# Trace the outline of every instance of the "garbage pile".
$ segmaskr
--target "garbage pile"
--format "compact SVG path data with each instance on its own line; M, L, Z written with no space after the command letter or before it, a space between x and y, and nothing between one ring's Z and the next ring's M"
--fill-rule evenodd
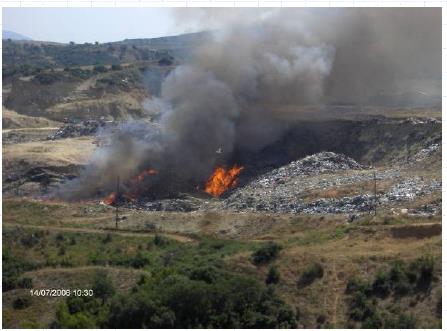
M102 120L86 120L81 122L73 123L68 123L64 125L55 132L47 137L47 140L52 140L68 138L84 136L90 136L96 134L100 128L104 128L108 123Z
M232 194L225 199L221 201L219 208L234 211L241 211L279 213L305 213L309 214L330 213L348 213L367 212L374 209L375 198L372 192L374 173L369 169L350 158L339 154L325 152L309 156L301 160L293 162L283 167L272 171L261 176L245 186L234 190ZM409 201L441 190L442 182L433 180L429 181L419 177L404 178L399 169L385 169L375 172L377 181L390 180L396 183L386 192L379 192L376 197L378 203L383 205ZM312 199L308 196L309 191L321 192L327 189L371 181L371 191L360 194L348 195L341 197L328 197Z
M421 149L419 152L414 155L411 159L417 162L423 161L424 160L436 153L440 148L440 144L436 143L431 145L426 148Z
M166 199L151 201L139 200L129 201L125 202L125 207L138 210L155 211L180 212L189 212L193 211L198 210L200 205L202 201L196 199L190 198L172 198L170 199Z
M367 209L366 202L362 205L349 201L356 197L342 198L334 207L334 200L330 203L326 203L325 198L310 204L303 201L303 191L310 189L323 189L335 185L346 184L369 178L372 174L355 174L351 176L339 176L326 178L316 177L316 175L329 174L350 170L363 170L367 168L345 155L330 152L321 152L291 163L261 176L242 188L237 189L226 199L222 201L222 208L238 211L256 211L288 213L315 212L347 212Z
M420 177L413 177L415 178L405 180L393 186L380 200L382 202L406 201L410 200L436 192L436 191L441 192L442 188L442 182L433 180L427 183L423 181Z

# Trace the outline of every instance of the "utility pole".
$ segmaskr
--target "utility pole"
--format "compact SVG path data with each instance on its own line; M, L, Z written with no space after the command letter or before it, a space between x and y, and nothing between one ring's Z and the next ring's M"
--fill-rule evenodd
M373 175L374 177L374 216L376 216L377 212L377 181L376 172L375 170Z
M406 144L406 162L408 166L409 163L410 156L409 147L409 142L407 137Z
M119 213L118 205L120 197L120 179L118 175L117 177L117 187L115 203L116 210L115 221L116 229L118 229Z

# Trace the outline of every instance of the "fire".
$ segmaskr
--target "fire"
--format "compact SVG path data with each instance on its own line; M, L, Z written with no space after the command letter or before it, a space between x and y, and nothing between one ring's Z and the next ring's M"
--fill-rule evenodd
M114 203L117 197L117 194L114 192L113 192L107 196L104 200L104 203L108 205L110 205Z
M123 197L129 200L133 201L137 198L137 194L138 190L137 184L141 183L148 176L153 176L157 174L156 170L152 168L148 168L150 169L143 170L141 173L134 177L129 180L131 184L131 189L127 192L123 194L120 194L120 197ZM110 205L114 204L118 197L117 193L116 192L112 192L103 200L104 204Z
M138 175L131 180L134 182L142 182L146 176L152 176L157 174L157 171L154 169L150 168L146 170L144 170Z
M228 189L237 185L237 176L245 168L241 166L239 167L235 165L231 168L227 170L223 167L217 167L206 183L205 191L211 195L217 197L223 194Z

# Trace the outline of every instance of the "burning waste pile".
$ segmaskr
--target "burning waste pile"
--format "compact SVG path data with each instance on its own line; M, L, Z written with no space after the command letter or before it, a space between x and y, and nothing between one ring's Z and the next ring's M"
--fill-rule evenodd
M57 197L69 200L102 199L109 204L147 204L147 208L169 208L165 201L177 199L177 208L191 209L178 199L184 194L202 193L212 197L220 197L231 189L237 189L239 175L248 170L246 155L254 155L280 140L289 130L289 123L275 114L275 105L291 105L296 107L328 104L335 101L362 102L399 82L409 79L418 73L408 71L402 61L415 61L427 56L422 42L412 38L410 54L405 40L395 43L403 31L418 25L419 36L424 26L415 24L408 26L409 14L401 16L389 11L378 14L374 11L345 10L332 15L317 11L265 10L263 15L248 16L241 10L239 15L226 15L225 11L198 12L199 22L205 24L204 29L212 30L211 36L196 46L193 53L186 61L171 71L162 83L160 95L144 101L143 105L149 114L157 114L152 122L137 120L122 123L112 130L106 127L100 130L102 139L106 141L95 152L78 178L68 181L54 193ZM335 154L328 153L309 157L278 170L272 176L277 176L280 187L290 174L296 176L322 173L320 172L362 168L354 160ZM247 203L247 207L259 210L297 211L304 207L296 205L290 194L279 195L277 201ZM75 126L68 126L50 138L86 134ZM229 206L236 204L233 193L225 202ZM364 53L377 60L364 62ZM411 20L425 19L419 13ZM325 16L326 25L321 26L321 15ZM388 35L387 40L378 40L382 35ZM286 185L300 185L289 180ZM211 22L218 25L212 27L205 25ZM246 17L258 17L254 22Z
M371 202L370 204L371 197L367 195L360 197L348 197L338 203L338 204L333 201L318 201L307 205L300 197L303 191L313 185L307 181L309 177L313 177L317 175L335 173L350 170L362 170L367 168L354 160L344 155L331 152L321 152L304 158L267 173L254 180L243 188L236 189L223 203L223 208L238 211L258 211L292 213L316 213L323 212L332 213L370 210Z

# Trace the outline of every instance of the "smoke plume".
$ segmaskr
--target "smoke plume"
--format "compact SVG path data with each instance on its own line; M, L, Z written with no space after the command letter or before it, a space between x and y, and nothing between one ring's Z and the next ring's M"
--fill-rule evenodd
M400 93L414 89L424 90L428 94L439 94L441 59L441 12L435 9L326 9L322 10L284 9L184 9L174 11L179 24L212 31L211 38L197 47L188 61L175 68L162 83L160 96L146 101L144 106L150 111L160 111L159 121L149 123L141 120L125 123L110 138L109 145L98 149L80 177L64 186L63 195L70 198L86 198L114 190L117 175L124 184L141 171L148 168L156 169L158 175L145 178L144 185L148 195L161 196L163 192L189 190L203 183L216 166L228 164L235 150L257 152L282 137L289 126L274 117L275 108L280 105L304 106L311 105L325 105L337 102L365 104L375 95Z

